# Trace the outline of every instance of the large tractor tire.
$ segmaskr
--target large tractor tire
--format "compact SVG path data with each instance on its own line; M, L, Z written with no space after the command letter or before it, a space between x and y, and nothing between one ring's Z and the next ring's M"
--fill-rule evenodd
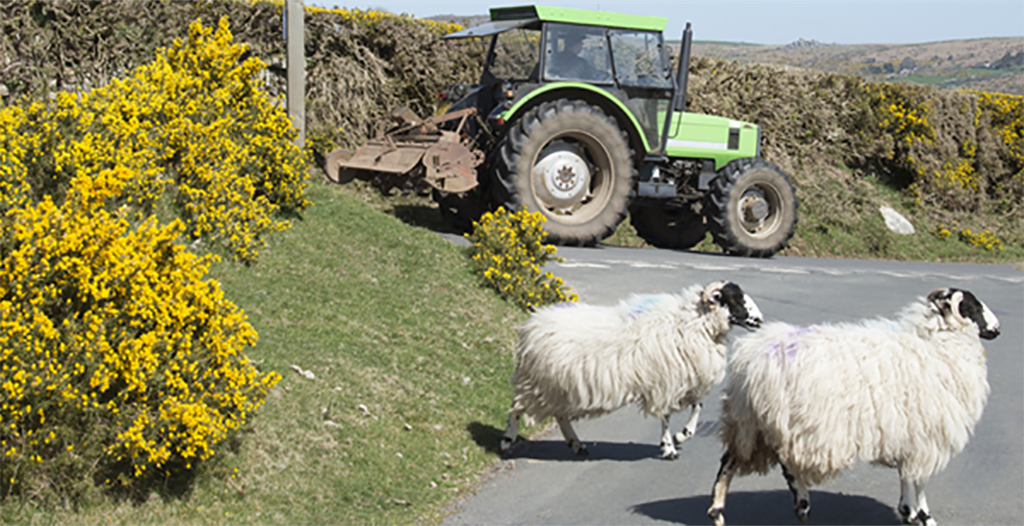
M632 185L636 172L626 137L614 121L598 108L579 101L560 100L544 103L529 111L511 127L500 148L495 165L496 183L493 190L497 204L511 210L541 211L548 219L544 226L549 242L563 245L592 246L614 233L617 226L626 216Z
M703 240L708 230L702 215L694 211L690 203L655 199L637 199L629 207L631 225L636 229L638 235L650 245L659 248L682 250L691 248Z
M760 158L746 158L734 160L721 169L718 177L713 180L707 201L707 223L716 243L728 253L742 256L767 258L784 248L793 234L797 219L798 202L788 176L775 165Z

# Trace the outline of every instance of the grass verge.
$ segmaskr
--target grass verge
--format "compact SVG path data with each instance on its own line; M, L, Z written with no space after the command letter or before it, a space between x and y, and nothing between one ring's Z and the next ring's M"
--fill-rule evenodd
M270 238L257 266L222 263L211 269L230 299L244 309L261 339L247 354L263 370L274 370L285 376L238 441L207 462L191 488L177 498L118 503L96 497L75 512L6 507L0 515L5 524L399 524L440 522L450 499L470 489L497 458L497 448L512 390L507 381L513 368L514 328L525 315L476 282L464 251L425 229L409 227L395 218L369 208L349 189L313 184L307 194L313 205L294 227Z

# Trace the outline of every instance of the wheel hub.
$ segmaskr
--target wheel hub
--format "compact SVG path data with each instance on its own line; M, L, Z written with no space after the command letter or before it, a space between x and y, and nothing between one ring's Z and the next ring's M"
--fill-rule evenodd
M532 171L537 191L537 196L548 208L566 210L582 202L587 195L591 176L591 168L578 148L563 141L558 141L549 145L542 150Z
M751 230L755 230L761 226L770 213L770 206L764 194L758 189L753 188L747 190L741 198L739 205L741 221L746 229Z

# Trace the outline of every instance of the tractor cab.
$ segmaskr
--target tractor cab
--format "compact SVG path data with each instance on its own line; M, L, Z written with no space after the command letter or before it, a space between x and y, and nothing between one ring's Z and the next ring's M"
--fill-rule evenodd
M676 88L662 34L666 18L632 15L611 17L609 13L537 6L491 9L491 22L447 35L445 39L472 38L491 38L490 46L479 85L472 100L462 100L460 106L474 105L498 125L511 120L508 110L529 98L531 105L572 92L587 98L596 97L599 90L622 105L622 115L635 118L648 148L644 153L657 153L662 143L660 133Z

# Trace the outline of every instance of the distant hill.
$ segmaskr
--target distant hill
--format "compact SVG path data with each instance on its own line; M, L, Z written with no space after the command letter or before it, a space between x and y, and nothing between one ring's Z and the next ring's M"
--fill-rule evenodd
M861 75L870 80L906 82L1024 95L1024 37L959 40L914 44L859 44L853 45L831 44L801 39L786 45L763 45L745 43L694 41L693 55L752 64L777 64L837 73Z
M443 14L427 18L427 20L449 23L456 23L468 28L477 26L490 21L490 15L481 15L463 16L451 14Z
M912 44L831 44L802 38L785 45L769 45L741 42L709 41L694 41L693 55L752 64L776 64L838 73L859 75L873 81L909 82L958 89L966 89L1024 95L1024 37L1007 37L946 41ZM490 21L487 14L464 16L446 14L427 18L434 21L457 23L468 28ZM670 42L669 46L678 51L679 41Z

